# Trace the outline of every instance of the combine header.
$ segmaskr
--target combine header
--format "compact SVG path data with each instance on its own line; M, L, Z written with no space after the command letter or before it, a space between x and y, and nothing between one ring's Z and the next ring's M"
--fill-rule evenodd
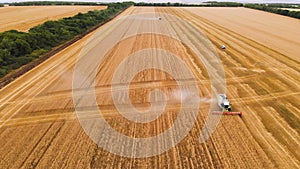
M227 97L225 94L219 94L217 95L218 99L218 106L220 107L221 111L215 111L211 113L213 114L228 115L237 115L242 116L242 112L232 112L231 109L232 111L232 106Z

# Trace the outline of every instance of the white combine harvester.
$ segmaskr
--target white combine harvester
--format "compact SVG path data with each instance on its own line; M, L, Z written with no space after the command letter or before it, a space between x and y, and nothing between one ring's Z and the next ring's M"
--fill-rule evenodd
M232 106L227 97L225 94L219 94L217 95L218 103L219 108L220 106L221 111L215 111L211 113L215 114L230 115L237 115L241 116L242 114L242 112L232 112Z

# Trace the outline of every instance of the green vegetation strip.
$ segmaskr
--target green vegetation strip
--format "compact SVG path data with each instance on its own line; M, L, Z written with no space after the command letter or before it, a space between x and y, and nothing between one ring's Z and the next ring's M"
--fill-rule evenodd
M80 39L87 34L105 23L133 4L131 3L111 3L106 10L100 10L90 11L85 14L80 13L72 17L64 18L57 21L48 21L41 25L31 28L28 33L13 30L0 33L0 77L2 77L0 84L0 88L7 84L17 77L23 74L56 53ZM11 71L18 69L18 70L10 74ZM21 68L19 68L24 65L27 65Z

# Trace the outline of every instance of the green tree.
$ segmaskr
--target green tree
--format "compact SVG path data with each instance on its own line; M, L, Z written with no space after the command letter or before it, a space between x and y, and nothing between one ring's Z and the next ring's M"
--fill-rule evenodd
M30 46L25 40L21 39L17 38L19 39L16 39L16 42L15 40L11 49L11 54L17 57L26 55L27 54L31 53L32 50Z

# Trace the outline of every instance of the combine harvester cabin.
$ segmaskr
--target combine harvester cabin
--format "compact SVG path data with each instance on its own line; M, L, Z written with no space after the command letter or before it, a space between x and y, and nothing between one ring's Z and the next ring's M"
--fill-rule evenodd
M216 111L212 112L212 114L227 115L239 115L240 117L242 116L242 112L232 112L232 105L229 101L226 95L224 94L219 94L217 95L218 103L219 108L220 106L221 111Z

